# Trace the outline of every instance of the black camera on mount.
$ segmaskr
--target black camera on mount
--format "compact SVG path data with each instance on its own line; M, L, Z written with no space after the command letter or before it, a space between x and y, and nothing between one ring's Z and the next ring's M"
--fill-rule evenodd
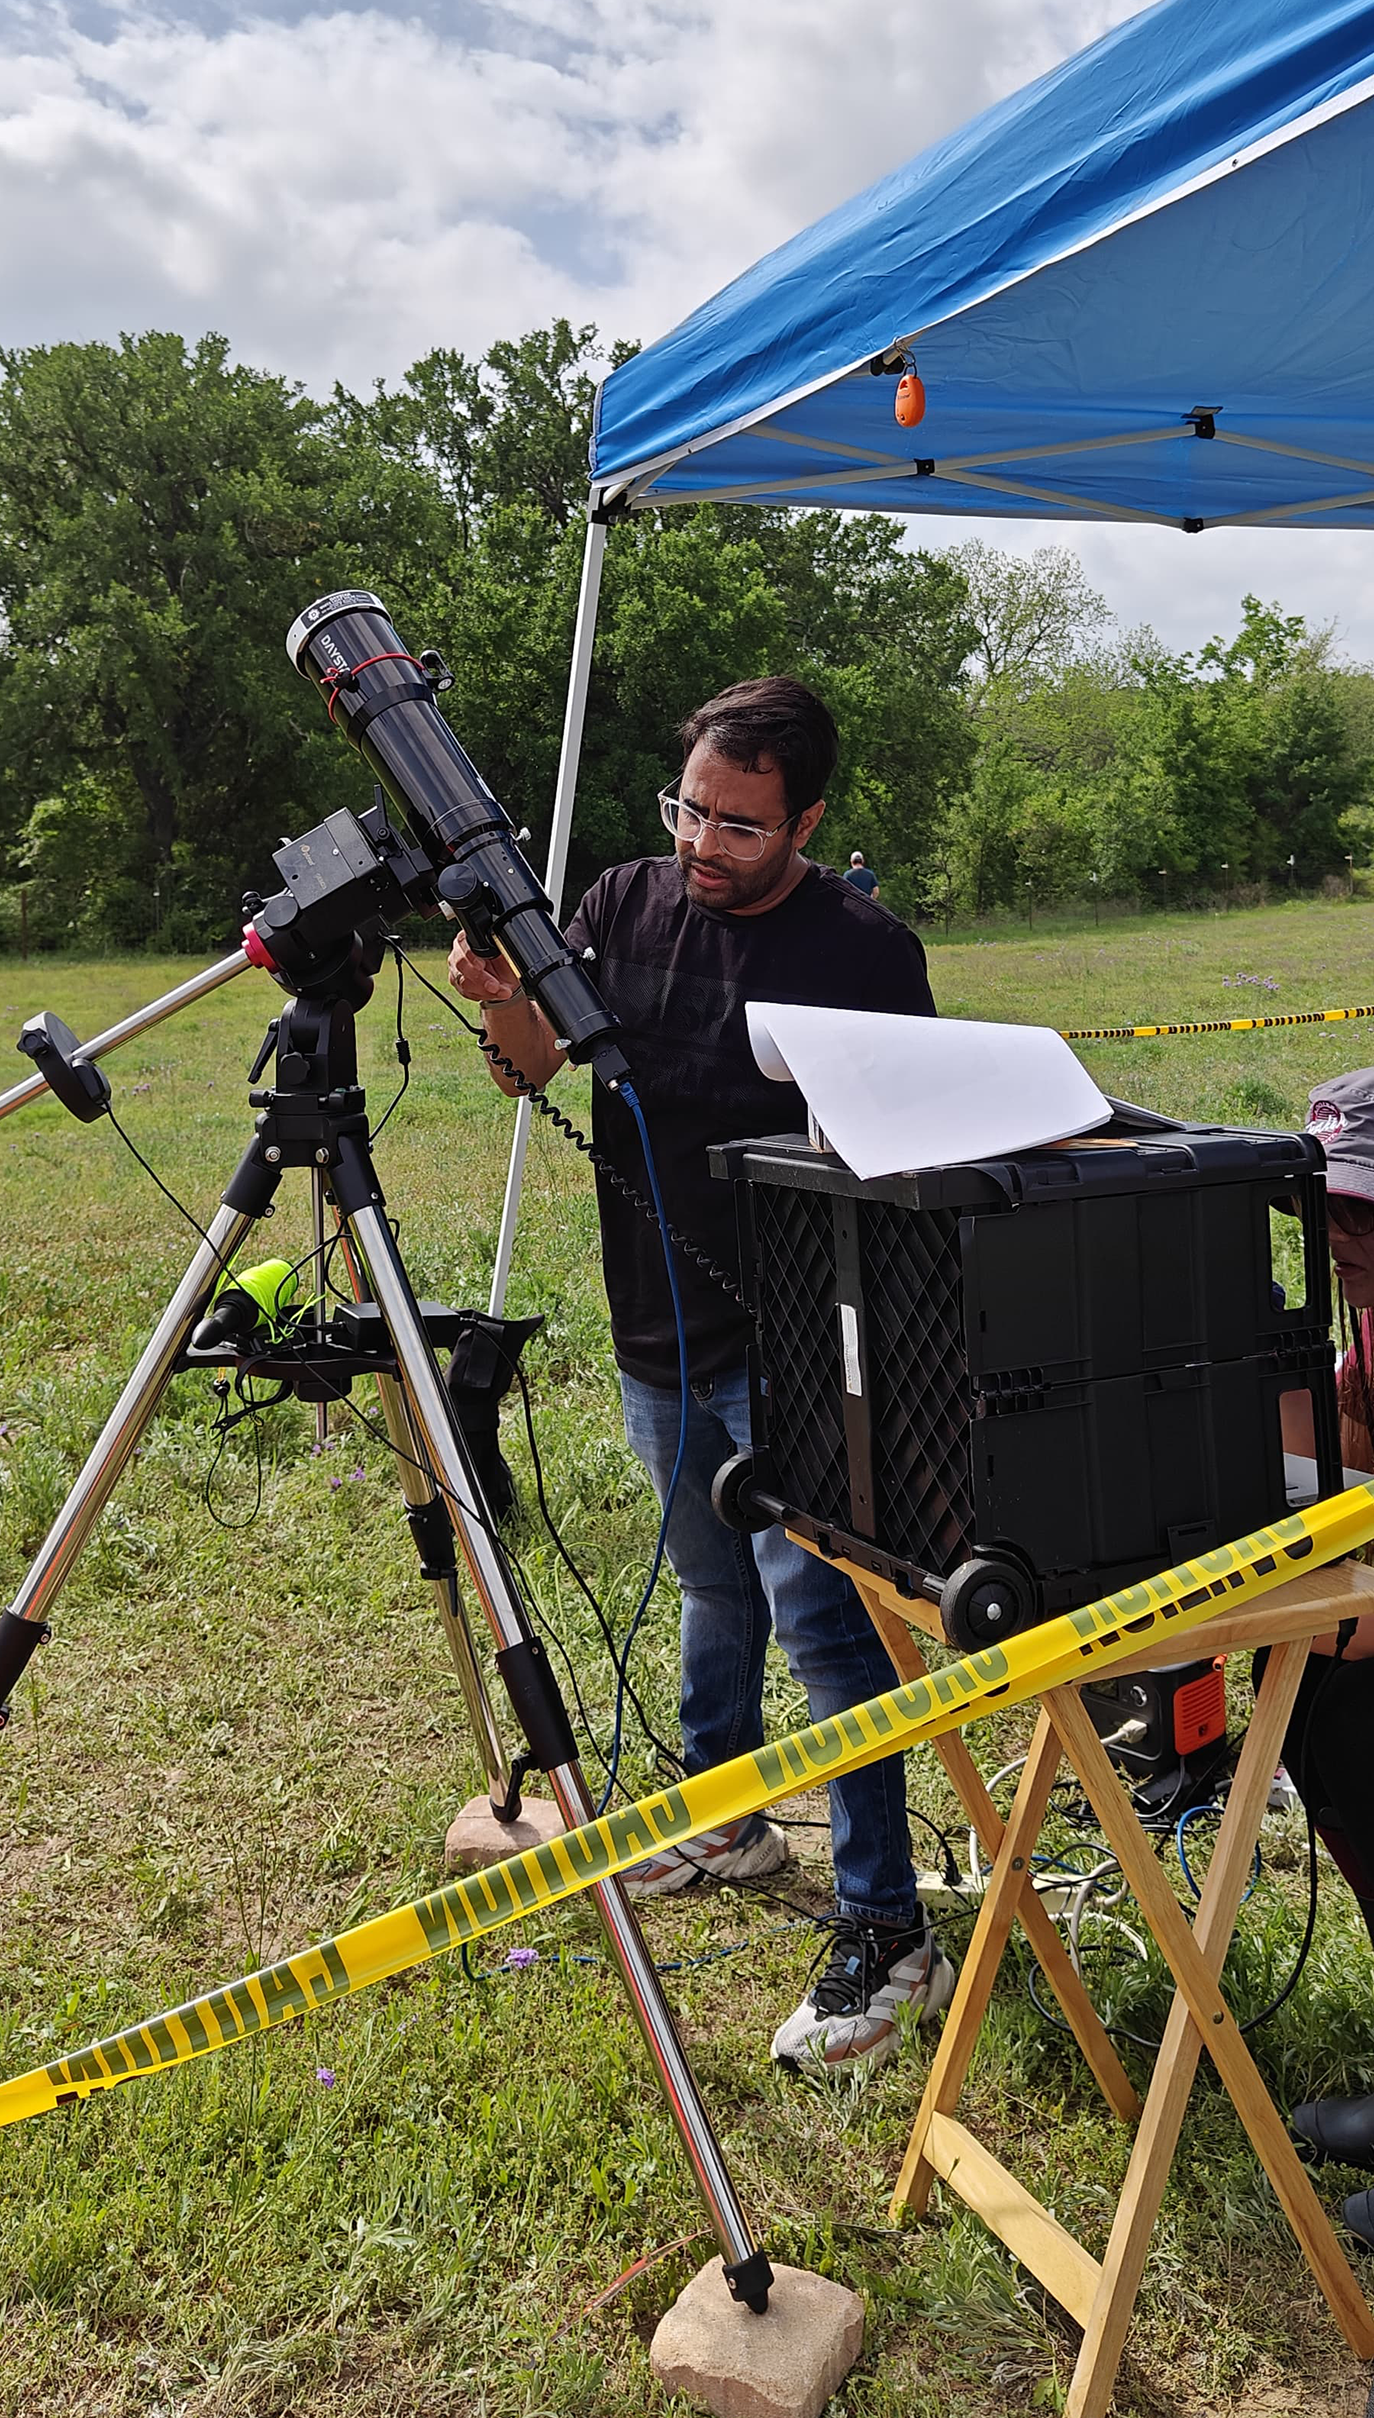
M503 956L540 1007L567 1053L614 1087L629 1071L616 1039L619 1027L554 922L551 902L521 853L509 818L439 712L435 694L452 683L437 651L414 655L403 643L380 600L371 591L347 590L321 597L300 613L287 635L287 657L327 700L330 719L358 749L380 785L374 805L360 816L340 811L273 855L285 888L267 900L249 895L243 945L249 957L298 997L337 997L357 1007L370 997L389 925L405 912L442 913L459 923L478 954ZM400 811L400 827L388 814L387 799Z

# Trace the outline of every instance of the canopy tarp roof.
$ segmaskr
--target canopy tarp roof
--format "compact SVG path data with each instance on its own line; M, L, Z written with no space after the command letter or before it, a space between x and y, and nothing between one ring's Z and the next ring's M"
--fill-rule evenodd
M1163 0L788 241L604 382L593 443L593 506L621 499L642 508L712 498L985 516L1339 527L1374 525L1374 6L1367 0ZM929 400L923 422L909 431L894 422L894 382L868 365L905 347L911 350Z
M550 897L562 898L607 525L614 511L717 499L971 516L1160 522L1192 531L1224 524L1374 526L1374 0L1164 0L805 230L608 378L597 399L589 522L546 876ZM511 1264L530 1111L520 1103L490 1299L499 1314ZM911 352L929 395L925 419L908 432L894 422L892 379L869 368Z

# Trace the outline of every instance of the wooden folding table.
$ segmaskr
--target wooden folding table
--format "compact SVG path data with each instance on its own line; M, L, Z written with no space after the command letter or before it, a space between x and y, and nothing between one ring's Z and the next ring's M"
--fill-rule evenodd
M991 1866L971 1941L940 2038L892 2201L892 2216L923 2213L936 2175L972 2209L1084 2329L1065 2418L1104 2418L1201 2052L1206 2047L1346 2340L1360 2360L1374 2359L1374 2320L1222 1991L1219 1980L1248 1877L1287 1723L1312 1638L1374 1606L1374 1569L1349 1561L1293 1580L1252 1604L1218 1614L1191 1636L1197 1656L1272 1649L1227 1800L1195 1918L1190 1925L1160 1869L1153 1847L1073 1685L1045 1694L1010 1814L999 1817L959 1732L933 1742ZM957 2117L960 2097L1003 1953L1018 1921L1109 2106L1137 2132L1104 2256L1098 2261ZM1062 1757L1080 1785L1177 1985L1143 2109L1033 1882L1033 1855ZM935 1605L903 1597L890 1583L844 1562L901 1679L919 1678L927 1668L913 1630L942 1635ZM1149 1667L1161 1650L1155 1646L1114 1667L1114 1675Z

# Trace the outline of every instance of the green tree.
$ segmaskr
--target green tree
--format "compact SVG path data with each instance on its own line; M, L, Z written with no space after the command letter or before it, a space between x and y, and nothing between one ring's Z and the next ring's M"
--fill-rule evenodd
M1023 689L1063 671L1092 635L1111 619L1104 598L1089 586L1076 555L1064 548L1043 545L1026 557L977 539L949 548L946 559L967 585L967 616L973 631L969 652L975 679L983 686Z
M357 442L364 451L429 472L465 549L476 541L487 513L505 506L529 507L560 530L579 520L587 498L592 415L599 378L637 351L633 342L616 342L603 354L594 324L576 328L560 317L549 328L495 343L479 361L451 349L437 349L412 366L394 389L379 381L365 400L336 387L329 413L330 426L345 444Z
M345 461L319 428L317 408L279 379L230 364L225 340L152 334L120 342L0 352L0 748L4 821L12 846L41 800L48 861L64 795L80 823L94 788L123 825L126 869L147 888L161 867L180 866L183 899L219 932L232 922L235 889L250 869L270 873L265 852L282 830L300 826L349 790L348 770L281 647L286 627L305 601L328 586L385 574L408 557L418 523L414 485L356 455Z

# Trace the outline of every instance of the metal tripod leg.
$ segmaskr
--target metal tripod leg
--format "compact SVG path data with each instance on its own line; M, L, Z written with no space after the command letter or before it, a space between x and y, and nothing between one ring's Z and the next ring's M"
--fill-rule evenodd
M349 1152L334 1181L335 1196L353 1228L370 1284L389 1331L411 1413L458 1523L465 1559L499 1647L498 1664L506 1677L527 1673L542 1650L531 1638L514 1581L474 1474L373 1176L363 1154ZM618 1881L608 1881L592 1892L696 2179L725 2255L726 2278L734 2295L759 2311L765 2308L772 2274L765 2254L756 2247L630 1903ZM595 1808L557 1692L552 1720L547 1696L542 1707L560 1759L545 1766L556 1800L570 1828L593 1817Z
M398 1474L424 1576L431 1586L457 1675L486 1781L492 1811L498 1820L515 1819L519 1810L518 1794L512 1805L510 1768L475 1649L458 1580L452 1520L447 1503L439 1490L401 1388L393 1377L378 1375L377 1385L384 1422L398 1463ZM373 1299L346 1227L339 1226L342 1252L355 1299L362 1303ZM321 1220L324 1213L324 1178L312 1169L312 1194L318 1186Z
M313 1252L311 1260L311 1279L316 1296L314 1319L316 1333L323 1347L328 1315L326 1296L326 1180L323 1168L313 1164L310 1170L310 1192ZM315 1438L317 1446L323 1448L328 1436L328 1403L320 1402L315 1405Z
M385 1375L377 1379L383 1417L396 1455L400 1485L411 1516L411 1526L422 1561L422 1574L429 1581L458 1677L474 1739L481 1760L492 1812L499 1819L514 1819L519 1810L519 1796L510 1808L511 1773L470 1632L457 1574L452 1521L445 1498L434 1483L423 1441L416 1432L406 1397L394 1378Z
M48 1610L65 1581L132 1452L150 1422L217 1275L232 1256L254 1221L253 1215L222 1205L177 1287L8 1611L0 1617L0 1702L6 1700L44 1630Z

